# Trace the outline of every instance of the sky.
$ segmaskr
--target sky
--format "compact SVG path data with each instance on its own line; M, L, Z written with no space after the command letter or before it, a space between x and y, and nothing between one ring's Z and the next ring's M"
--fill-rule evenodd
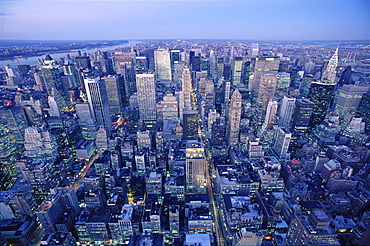
M370 39L370 0L259 0L219 1L215 0L201 1L169 1L131 1L125 0L107 1L85 0L0 0L0 39L37 40L112 40L127 39L131 40L152 39L227 39L250 40L359 40Z

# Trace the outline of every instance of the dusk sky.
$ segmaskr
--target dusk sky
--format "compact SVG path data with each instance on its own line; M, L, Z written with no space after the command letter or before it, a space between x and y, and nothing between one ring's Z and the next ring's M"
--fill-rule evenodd
M244 1L99 1L88 0L62 1L50 0L46 1L36 0L0 0L1 39L61 40L87 40L140 39L236 39L259 40L349 40L370 39L370 0L296 0L284 1L280 0Z

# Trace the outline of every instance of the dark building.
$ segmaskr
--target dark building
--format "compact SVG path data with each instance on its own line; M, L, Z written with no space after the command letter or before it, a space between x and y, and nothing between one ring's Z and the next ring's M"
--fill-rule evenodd
M314 103L312 114L309 125L309 130L311 130L320 124L325 118L327 112L330 107L331 106L335 96L335 84L329 84L317 81L318 82L312 82L311 87L309 91L308 100Z
M41 238L43 235L43 231L41 227L39 227L37 223L32 219L25 217L21 219L11 219L3 220L0 225L0 233L5 240L9 245L17 246L32 245L39 245Z
M183 139L186 140L197 140L198 138L198 128L199 120L198 111L193 110L183 111Z
M291 144L296 145L298 145L307 141L306 135L308 127L312 113L314 105L315 104L306 99L298 99L295 103L295 107L292 118L292 125L291 129L292 135Z
M370 97L370 93L368 93L363 95L360 103L355 114L355 117L361 117L363 121L364 123L365 121L365 130L366 134L370 134Z
M191 69L191 71L196 72L202 71L201 70L201 57L199 56L193 56L190 61Z
M225 126L223 122L221 122L220 118L217 118L215 122L212 125L212 131L211 142L213 146L222 146L225 141Z
M87 56L76 56L75 59L76 67L78 68L82 68L82 69L90 72L92 70L91 66L91 62L89 57Z
M352 75L351 66L347 66L343 71L339 80L338 83L339 86L343 86L345 84L352 84Z

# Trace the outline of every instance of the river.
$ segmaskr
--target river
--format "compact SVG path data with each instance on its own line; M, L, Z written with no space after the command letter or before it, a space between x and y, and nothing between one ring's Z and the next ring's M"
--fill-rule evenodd
M18 60L20 65L37 65L38 59L40 58L44 58L46 54L43 54L45 55L28 57L8 60L4 60L0 61L0 68L4 69L4 64L9 64L11 68L17 68L18 64ZM86 53L90 53L94 52L98 50L103 51L113 50L124 47L136 45L135 44L141 43L141 41L129 41L129 43L125 43L120 45L109 46L100 48L88 49L83 49L81 50L82 54L86 52ZM77 51L64 51L62 52L49 54L54 60L58 60L62 57L66 56L67 53L71 55L71 56L75 56L77 55Z

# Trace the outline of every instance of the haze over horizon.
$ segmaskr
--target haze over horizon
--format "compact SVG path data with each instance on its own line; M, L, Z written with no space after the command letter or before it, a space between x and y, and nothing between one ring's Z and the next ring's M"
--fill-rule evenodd
M0 35L2 40L119 40L126 39L130 40L155 39L211 39L301 41L350 40L365 40L370 39L370 2L361 0L334 0L300 1L296 0L258 1L107 1L80 0L76 1L52 1L30 0L18 1L2 0L0 17L1 23Z

